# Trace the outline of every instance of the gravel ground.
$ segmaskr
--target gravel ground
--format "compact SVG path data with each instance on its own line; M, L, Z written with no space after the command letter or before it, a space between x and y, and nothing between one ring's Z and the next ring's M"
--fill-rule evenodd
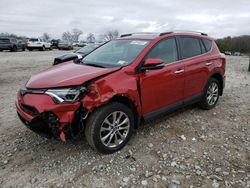
M0 187L125 187L165 187L170 188L191 187L233 187L237 188L250 186L250 75L247 71L249 58L245 57L227 57L227 79L225 91L216 108L209 111L200 110L196 104L168 115L163 116L151 122L143 123L123 150L111 155L102 155L92 150L87 143L83 135L66 144L55 140L48 140L40 137L23 126L17 117L14 105L17 90L27 81L32 73L50 65L54 57L66 52L54 50L43 52L36 51L30 52L0 52L0 59L0 144Z

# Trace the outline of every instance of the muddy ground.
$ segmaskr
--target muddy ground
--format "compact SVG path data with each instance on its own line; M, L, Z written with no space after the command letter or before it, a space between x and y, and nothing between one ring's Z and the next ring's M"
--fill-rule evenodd
M55 140L49 140L42 138L29 130L21 123L17 117L14 104L17 90L24 85L32 73L49 66L55 57L66 52L54 50L43 52L36 51L30 52L0 52L0 187L125 187L168 187L172 188L179 187L233 187L237 188L244 187L250 187L250 74L247 70L249 59L245 57L227 57L227 79L225 91L216 108L209 111L202 110L195 105L177 111L171 114L163 116L151 122L143 123L139 128L127 146L121 151L111 155L103 155L96 152L91 149L82 135L73 141L66 144Z

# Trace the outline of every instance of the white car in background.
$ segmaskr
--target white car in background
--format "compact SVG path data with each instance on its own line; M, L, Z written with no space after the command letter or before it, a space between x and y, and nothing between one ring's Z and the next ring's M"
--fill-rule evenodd
M79 41L73 41L72 45L78 47L80 43Z
M52 49L51 47L51 43L47 42L42 39L38 38L30 38L28 41L27 45L27 49L30 51L35 50L33 49L38 49L42 51L45 51L47 49L51 50Z

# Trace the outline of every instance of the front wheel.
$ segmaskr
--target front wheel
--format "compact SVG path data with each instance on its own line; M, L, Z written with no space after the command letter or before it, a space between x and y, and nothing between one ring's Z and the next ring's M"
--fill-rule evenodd
M209 110L215 107L219 99L220 87L220 85L217 79L213 78L209 79L206 85L202 99L201 104L201 108L208 110Z
M121 103L114 102L101 107L93 112L87 120L86 124L85 135L88 142L90 146L102 153L108 154L113 153L123 148L127 143L132 135L134 127L134 118L133 114L129 108L125 105Z

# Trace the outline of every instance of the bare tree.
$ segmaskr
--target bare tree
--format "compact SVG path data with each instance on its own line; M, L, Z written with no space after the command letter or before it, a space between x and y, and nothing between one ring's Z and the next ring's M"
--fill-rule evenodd
M73 37L71 33L68 31L66 33L65 31L62 35L62 40L71 41L73 41Z
M95 42L95 37L93 33L89 33L87 36L86 41L87 39L87 42L91 43Z
M73 41L78 41L81 34L82 36L83 32L79 29L76 29L76 28L72 30L72 33Z
M119 34L118 30L110 30L112 31L108 31L104 34L103 34L101 38L106 41L112 40L117 38L119 35Z
M43 40L48 41L50 39L50 35L49 34L45 32L44 34L43 32L42 38Z

